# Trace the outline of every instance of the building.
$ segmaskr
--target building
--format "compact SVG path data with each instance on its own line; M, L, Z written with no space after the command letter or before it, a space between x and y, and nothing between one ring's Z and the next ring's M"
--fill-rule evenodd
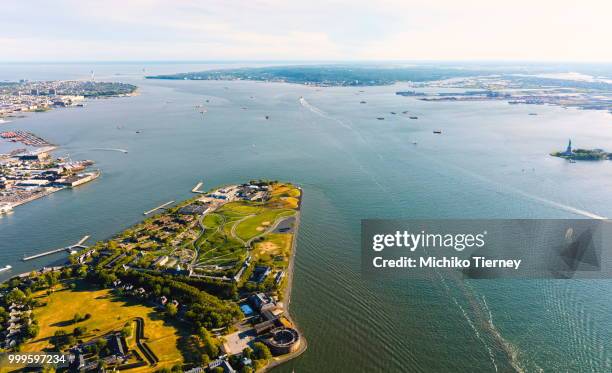
M169 260L169 256L165 255L158 258L153 262L152 266L155 267L164 266Z
M250 296L249 299L250 303L254 306L257 311L262 312L271 309L275 308L276 306L272 298L263 293L258 293Z
M263 282L271 272L271 268L267 266L255 266L251 278L248 280L259 284Z
M213 361L208 365L208 369L211 370L217 367L219 367L223 368L224 373L234 373L236 372L227 360L222 359L218 359L214 361Z
M282 327L274 329L270 332L270 337L264 341L269 348L273 355L282 355L294 352L298 350L301 342L300 337L298 331L292 328Z
M31 152L19 156L18 158L23 161L40 161L48 159L51 156L46 152Z

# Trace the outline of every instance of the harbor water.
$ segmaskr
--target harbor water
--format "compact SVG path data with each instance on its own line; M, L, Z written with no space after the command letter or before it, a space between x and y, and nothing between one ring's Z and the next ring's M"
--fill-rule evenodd
M22 263L21 257L70 245L89 234L90 242L107 238L141 220L144 212L169 201L189 198L194 185L203 180L202 189L259 178L286 180L302 186L304 193L290 309L309 342L308 350L300 357L274 370L280 372L350 372L355 370L377 372L569 371L574 372L607 372L612 371L612 281L546 280L414 281L365 279L360 272L360 220L370 218L582 218L585 212L607 217L612 215L612 161L571 163L548 155L565 147L570 137L577 147L612 149L612 116L605 112L564 109L560 107L512 105L502 102L426 102L394 94L406 85L358 88L320 88L278 83L249 82L144 80L144 74L196 71L221 65L161 64L132 63L128 64L96 64L0 65L0 80L86 79L94 69L97 80L114 80L139 85L136 97L89 100L84 108L68 108L30 114L0 125L0 130L28 130L60 147L55 154L94 160L102 173L98 179L77 188L64 190L16 208L13 213L0 217L0 266L13 265L0 278L65 261L65 252Z

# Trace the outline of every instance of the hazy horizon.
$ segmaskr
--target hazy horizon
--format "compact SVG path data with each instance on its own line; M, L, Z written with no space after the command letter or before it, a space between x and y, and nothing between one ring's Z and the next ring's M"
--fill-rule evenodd
M612 26L607 17L612 13L612 3L608 1L588 0L578 3L570 1L534 1L518 0L511 5L481 0L456 2L445 0L428 3L413 1L383 0L376 2L338 0L334 1L286 2L275 0L263 0L247 2L142 0L93 2L89 1L59 0L54 2L6 0L3 5L0 21L4 25L0 43L2 62L43 61L249 61L482 61L597 62L604 63L612 61L612 49L606 47Z

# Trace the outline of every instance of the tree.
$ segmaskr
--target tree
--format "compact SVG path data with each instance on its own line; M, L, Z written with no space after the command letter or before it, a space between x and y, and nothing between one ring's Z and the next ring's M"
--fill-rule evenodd
M26 333L28 338L35 338L38 334L40 329L39 325L35 324L36 323L32 323L27 326Z
M273 357L269 349L266 345L261 342L255 342L253 345L254 356L259 360L267 360Z
M8 304L15 303L19 304L23 304L27 298L24 292L17 288L15 288L9 292L6 297L6 303Z
M68 337L67 333L63 330L57 330L54 334L50 339L50 343L53 345L56 350L60 350L66 345L68 341Z
M205 353L211 358L217 357L219 354L219 349L218 342L210 334L206 328L201 327L198 333L204 346L203 347Z
M77 274L80 278L84 278L87 274L88 267L85 265L81 265L77 270Z
M166 314L171 317L175 317L176 316L178 311L177 306L171 303L168 303L166 306Z
M5 309L4 307L0 307L0 323L4 324L3 323L9 318L9 314Z
M108 341L104 338L97 339L95 343L98 349L99 350L103 350L107 345Z
M254 372L252 367L247 365L246 365L242 367L239 372L242 373L252 373Z
M79 322L84 320L84 316L83 315L79 313L75 313L73 317L73 323L75 324Z
M124 327L121 332L122 336L125 338L130 337L132 333L132 329L130 325L129 324L125 326Z
M87 328L81 326L79 327L74 328L73 333L74 336L78 338L78 337L82 337L87 331Z
M266 361L264 360L256 360L253 362L253 366L255 371L259 371L259 370L264 368L266 365Z
M253 350L249 347L247 347L243 349L242 354L245 357L249 359L253 359Z
M58 284L59 280L59 272L48 272L44 275L44 279L48 287L50 287L50 288Z
M200 360L200 364L203 366L207 366L210 362L211 361L210 357L206 354L205 353L201 355Z
M224 373L225 371L223 367L222 367L219 366L214 368L210 371L213 373Z

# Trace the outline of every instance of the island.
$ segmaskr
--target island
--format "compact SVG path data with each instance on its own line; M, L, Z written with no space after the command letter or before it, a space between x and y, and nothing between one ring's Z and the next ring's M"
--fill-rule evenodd
M253 180L245 184L228 185L205 192L200 190L201 183L191 191L198 196L171 206L165 205L162 212L150 217L109 239L73 252L67 265L44 269L11 278L0 286L0 323L2 327L0 346L4 351L37 352L59 351L69 357L65 365L69 371L121 370L131 372L257 372L266 370L298 355L306 349L306 341L288 312L302 189L290 183L264 180Z
M608 160L612 159L612 153L605 152L603 149L572 149L572 143L570 139L567 147L565 151L551 153L552 156L563 158L571 161L582 160L587 160L591 161L598 160Z
M74 106L79 107L84 106L84 100L90 98L101 98L127 96L135 94L137 87L131 84L115 82L77 81L32 81L22 80L17 82L0 82L0 124L25 112L44 112L53 108Z
M195 80L247 80L291 83L318 86L368 86L389 85L402 81L410 81L419 82L469 76L475 72L462 69L424 66L406 67L385 67L361 65L301 65L297 66L276 66L256 68L244 68L213 70L165 75L147 76L146 79Z

